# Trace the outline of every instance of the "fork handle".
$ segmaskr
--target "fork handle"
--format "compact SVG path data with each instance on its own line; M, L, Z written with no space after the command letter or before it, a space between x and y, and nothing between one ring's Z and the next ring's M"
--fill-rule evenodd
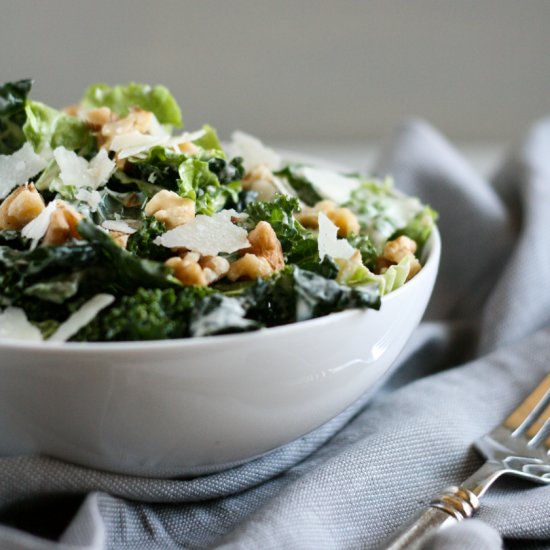
M384 548L388 550L413 550L417 548L427 534L439 529L444 528L457 523L463 519L471 517L479 508L479 499L473 492L463 487L451 487L431 501L429 507L415 520L397 534Z

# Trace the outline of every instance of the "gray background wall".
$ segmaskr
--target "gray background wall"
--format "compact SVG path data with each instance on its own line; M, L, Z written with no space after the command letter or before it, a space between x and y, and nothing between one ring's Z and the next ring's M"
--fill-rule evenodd
M75 101L91 81L124 82L132 80L167 84L180 101L188 128L210 121L224 136L237 127L270 139L368 139L381 137L402 117L413 114L426 117L456 140L508 140L550 109L550 0L397 0L393 1L239 0L94 0L0 0L0 81L30 76L36 80L34 97L59 106Z

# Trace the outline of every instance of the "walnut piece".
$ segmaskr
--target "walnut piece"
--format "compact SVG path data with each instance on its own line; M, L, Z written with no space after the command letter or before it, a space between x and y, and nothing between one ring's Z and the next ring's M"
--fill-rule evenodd
M76 211L73 207L63 201L58 201L57 205L51 216L49 226L43 241L43 245L60 245L72 238L80 238L76 227L82 218L82 215Z
M265 257L257 256L247 252L246 254L231 264L229 271L227 274L228 279L233 282L242 279L255 279L259 277L265 277L273 273L273 268Z
M207 286L220 279L228 273L229 269L229 262L224 258L217 256L206 256L201 258L199 254L195 252L188 252L180 256L172 257L165 262L166 265L174 270L174 274L184 285Z
M195 205L194 201L188 198L182 198L177 193L166 190L161 190L152 197L146 205L145 210L146 215L153 216L158 220L165 224L168 229L170 229L189 222L193 220L195 216Z
M37 217L44 209L45 205L42 197L32 183L17 188L0 204L0 230L20 230L31 221Z
M344 207L340 208L331 200L324 200L317 203L312 207L306 207L301 212L296 215L296 219L305 227L314 229L318 229L318 216L320 212L325 213L330 220L338 227L338 236L341 238L346 237L352 234L359 234L360 229L360 225L356 217L349 209Z
M421 269L421 265L418 259L414 255L417 249L417 245L415 241L404 235L402 235L395 239L386 243L380 260L378 264L378 270L383 273L390 265L399 263L406 255L410 254L414 256L407 279L408 281L417 274Z
M248 237L251 247L245 251L267 260L275 272L283 268L285 264L283 255L282 246L275 232L270 224L265 221L260 221L253 230L249 233Z

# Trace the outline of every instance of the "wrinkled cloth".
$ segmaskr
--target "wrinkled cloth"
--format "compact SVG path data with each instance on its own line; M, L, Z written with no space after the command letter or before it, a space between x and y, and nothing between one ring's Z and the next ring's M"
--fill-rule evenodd
M443 243L440 273L427 314L384 382L323 427L274 452L230 470L191 479L166 480L125 476L96 471L43 456L0 458L0 549L57 549L70 550L187 548L192 549L376 549L399 527L423 508L435 493L466 478L483 463L471 444L502 421L550 369L550 120L538 123L490 181L482 178L438 132L422 121L412 120L399 127L383 151L376 173L393 174L398 188L432 205L440 214L439 226ZM424 549L550 548L550 486L534 485L508 478L498 482L484 498L477 518L432 535L422 544Z

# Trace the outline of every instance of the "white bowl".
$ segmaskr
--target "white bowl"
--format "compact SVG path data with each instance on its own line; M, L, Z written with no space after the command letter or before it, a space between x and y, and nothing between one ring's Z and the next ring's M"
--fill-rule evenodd
M0 456L42 453L88 466L120 473L169 477L195 474L218 470L255 457L291 441L328 421L368 390L394 362L423 315L435 281L440 255L440 238L436 228L425 248L425 265L416 277L383 299L381 310L351 310L304 322L249 333L182 340L130 343L44 343L0 342Z

